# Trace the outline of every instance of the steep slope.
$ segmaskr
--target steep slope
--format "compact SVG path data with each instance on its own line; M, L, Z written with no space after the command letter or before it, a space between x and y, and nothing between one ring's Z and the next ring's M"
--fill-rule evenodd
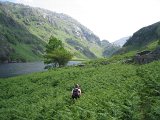
M32 34L21 24L15 20L13 18L8 12L8 9L4 7L1 3L0 6L0 44L0 61L6 61L4 60L13 61L23 61L23 62L27 60L35 60L39 59L39 56L43 53L44 49L44 42L39 39L39 38Z
M142 28L133 34L133 35L124 45L124 47L128 46L132 46L131 45L136 48L137 47L141 47L146 45L149 44L149 43L157 40L160 39L160 22L156 22L158 23L155 23L146 27Z
M1 40L5 41L3 46L5 46L9 45L9 46L6 51L1 45L1 49L5 52L2 53L6 55L11 48L16 53L21 50L16 47L13 42L17 44L19 44L20 48L23 48L26 44L26 42L33 46L39 46L40 52L39 52L35 54L32 50L31 52L32 46L28 47L29 45L28 44L24 51L29 51L28 53L33 57L34 56L41 56L44 50L44 44L49 41L48 40L51 35L55 36L63 42L66 48L70 51L75 55L75 60L76 58L87 59L91 59L104 56L103 55L104 48L101 48L101 42L99 38L91 31L77 21L70 17L64 14L61 14L53 12L39 8L35 8L27 6L20 4L16 4L8 2L1 2L0 5L0 12L3 17L0 18L2 19L6 19L0 21L0 32ZM14 59L11 55L8 55L8 59ZM13 54L16 60L20 57L15 57L18 54ZM38 41L38 44L32 44L32 42ZM14 27L11 25L16 25L21 27ZM19 56L24 56L24 55L19 53L19 55ZM13 23L12 24L10 19L12 19ZM5 56L4 59L6 59Z
M158 41L160 38L160 22L156 22L158 23L155 23L146 27L141 28L141 29L134 33L132 37L130 37L124 45L117 53L128 53L126 52L141 50L154 49L158 43Z

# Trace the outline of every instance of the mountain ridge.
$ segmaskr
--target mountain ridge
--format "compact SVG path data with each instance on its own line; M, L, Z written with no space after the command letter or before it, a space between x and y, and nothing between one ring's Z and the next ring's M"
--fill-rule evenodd
M29 36L35 36L35 38L29 37L26 41L28 42L37 41L40 43L41 47L40 47L36 45L36 49L41 49L41 50L38 54L40 57L43 53L45 48L44 47L48 40L51 35L55 36L63 42L66 49L70 51L75 55L75 60L76 58L85 59L93 59L101 57L108 56L109 55L103 54L103 48L101 48L101 42L98 36L97 36L90 30L84 26L79 23L78 21L67 15L62 13L56 13L45 9L37 8L32 7L21 4L17 4L9 2L0 2L1 6L0 12L4 15L9 16L21 26L25 28L27 33L31 33L31 35ZM22 40L21 35L17 34L20 32L23 33L24 30L19 30L15 29L9 30L12 26L12 24L6 25L11 22L9 21L6 23L0 23L1 25L1 31L5 31L0 34L9 41L5 44L9 44L11 48L15 49L16 48L14 44L12 42L18 43L20 47L22 43L25 45L27 44ZM17 54L23 58L21 59L26 59L23 55L22 53L18 53L18 50L13 50L16 52L14 53L10 53L12 54L5 57L5 58L14 60L18 59ZM33 49L33 45L27 45L26 51L30 54L34 54L34 56L38 56L33 53L33 51L37 52L35 51L37 50L30 50L27 48ZM10 31L8 32L11 33L11 37L7 39L6 35L6 31ZM15 37L14 36L18 37L20 39L17 39L11 40ZM19 40L23 42L21 43L19 44ZM13 36L13 33L17 33L15 34ZM5 50L3 49L3 51L7 51ZM25 35L22 36L26 37ZM2 13L5 12L5 14ZM30 56L33 57L33 55ZM19 32L14 32L17 31ZM7 35L10 36L9 34Z
M119 50L114 54L122 54L133 51L138 51L151 49L151 50L155 49L155 48L158 44L159 39L160 41L160 22L157 22L142 28L135 32L127 41L120 50Z

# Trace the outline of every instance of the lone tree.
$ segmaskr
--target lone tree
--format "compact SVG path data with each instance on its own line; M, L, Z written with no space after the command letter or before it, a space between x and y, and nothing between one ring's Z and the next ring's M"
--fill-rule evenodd
M52 36L49 38L49 42L46 46L46 54L44 56L45 60L43 61L48 64L51 63L53 63L55 67L58 67L65 66L68 62L73 57L72 54L65 49L64 48L62 42L63 41L61 41L56 38Z

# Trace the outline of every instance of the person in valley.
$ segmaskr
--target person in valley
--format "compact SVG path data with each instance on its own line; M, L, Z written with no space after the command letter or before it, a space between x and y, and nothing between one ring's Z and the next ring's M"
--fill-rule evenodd
M72 90L72 99L75 99L80 98L81 94L81 90L79 85L77 83L74 88Z

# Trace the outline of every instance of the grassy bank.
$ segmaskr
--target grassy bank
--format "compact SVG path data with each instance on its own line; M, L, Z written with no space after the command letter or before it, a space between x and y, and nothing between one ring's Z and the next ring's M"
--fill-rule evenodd
M154 62L149 64L139 66L135 65L130 65L126 64L116 63L104 65L96 64L96 65L91 63L86 66L82 67L69 67L61 68L50 70L46 72L36 73L12 78L4 79L0 79L0 119L3 120L67 120L80 120L78 119L87 120L129 120L133 119L140 120L158 120L160 117L160 68L160 62ZM82 94L81 98L74 102L70 98L71 91L74 83L80 83L82 90Z

